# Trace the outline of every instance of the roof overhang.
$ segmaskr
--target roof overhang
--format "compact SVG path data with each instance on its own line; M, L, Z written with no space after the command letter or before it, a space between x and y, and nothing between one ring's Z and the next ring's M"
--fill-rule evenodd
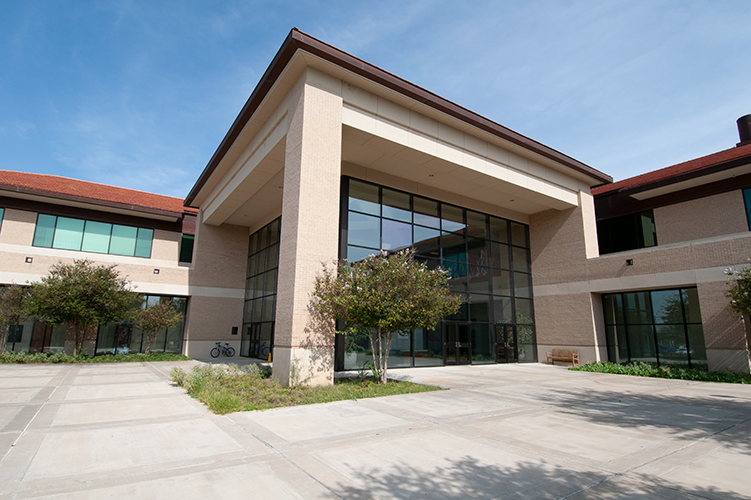
M560 152L505 127L439 96L293 28L205 168L185 200L185 206L194 206L199 195L253 118L259 114L264 103L293 63L301 60L297 55L306 54L313 57L304 57L306 64L313 66L325 65L327 70L355 76L360 81L364 81L384 89L434 112L461 122L474 129L551 162L570 170L571 175L586 178L591 185L613 182L611 177Z
M80 208L91 209L100 211L140 217L165 221L174 222L182 218L185 214L176 212L128 204L88 198L15 186L0 185L0 195L8 197L48 203L53 199L56 204Z

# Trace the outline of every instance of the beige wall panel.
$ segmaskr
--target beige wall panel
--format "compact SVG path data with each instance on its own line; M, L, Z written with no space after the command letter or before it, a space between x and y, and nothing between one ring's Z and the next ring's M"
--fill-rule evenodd
M537 286L556 283L572 282L586 280L587 268L585 241L583 229L582 211L579 207L562 211L550 210L531 215L529 224L532 268L534 283Z
M746 215L745 206L741 190L737 190L654 209L655 223L657 231L657 240L660 245L682 242L731 234L745 232L749 230Z
M96 265L108 266L114 264L121 277L133 282L188 286L188 267L167 267L156 265L149 259L132 258L132 263L113 262L106 259L106 255L78 252L65 252L70 257L9 252L3 252L3 257L0 261L0 272L15 273L27 277L23 280L35 281L40 277L48 274L50 268L59 262L66 264L71 264L77 259L88 259ZM25 263L26 256L30 256L34 259L32 263ZM154 269L160 269L159 274L154 274ZM144 291L136 288L135 291Z
M24 211L13 209L5 209L2 222L0 229L0 243L14 244L19 245L31 246L33 239L36 222L37 212Z
M215 226L199 223L197 227L192 268L190 274L190 286L199 286L244 289L247 267L247 259L249 240L249 228L226 224Z
M748 350L731 350L707 349L708 367L709 371L732 370L747 373L751 372L751 361Z
M554 344L562 346L590 347L595 348L595 333L592 308L592 294L584 293L563 295L535 297L535 316L537 340L538 344L550 345Z
M598 350L594 347L571 346L558 344L537 344L538 363L547 363L547 358L546 353L550 352L554 349L578 350L580 365L591 363L598 361ZM556 362L555 366L571 366L571 363Z
M179 250L182 234L176 232L160 230L156 229L154 233L154 239L152 245L151 259L165 260L176 263L178 262L179 254Z
M311 385L333 384L333 333L314 324L308 311L314 279L321 271L321 262L329 262L337 258L338 248L342 129L342 100L340 96L310 85L303 81L296 89L290 99L289 127L286 143L279 275L276 313L274 377L286 384L291 384L290 371L296 362L305 367L307 383Z
M722 282L715 282L711 283L701 283L697 286L701 311L706 349L723 349L727 350L746 349L745 329L742 320L733 317L727 309L728 298L723 295L728 286Z
M211 350L216 347L216 341L185 340L182 349L183 354L194 359L206 360L211 358L210 353ZM235 358L228 358L220 355L219 360L226 361L228 364L233 362L239 357L240 347L241 343L239 339L239 334L231 340L225 340L221 341L222 345L227 343L236 350Z
M751 233L746 233L741 236L730 239L731 251L731 262L738 264L744 264L749 262L748 258L751 258Z
M640 251L628 252L622 252L588 260L588 280L605 279L616 277L632 277L685 270L695 268L695 250L692 246L686 245L678 247L664 249L656 248L649 252ZM633 259L633 265L627 267L626 260Z
M192 296L189 301L184 339L194 341L223 341L238 340L239 334L235 336L231 335L231 327L238 327L238 333L242 328L243 300L217 297Z

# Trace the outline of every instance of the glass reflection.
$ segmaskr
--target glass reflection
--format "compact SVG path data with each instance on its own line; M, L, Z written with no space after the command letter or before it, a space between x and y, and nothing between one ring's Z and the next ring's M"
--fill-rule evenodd
M442 220L441 225L441 230L448 232L463 232L466 226L464 222L463 211L461 208L445 204L441 206L441 216Z
M378 216L380 213L380 207L378 197L378 187L370 184L351 179L349 182L349 210L352 210Z
M386 219L382 219L382 242L381 247L386 250L395 251L410 247L412 244L412 225L401 222L398 222Z

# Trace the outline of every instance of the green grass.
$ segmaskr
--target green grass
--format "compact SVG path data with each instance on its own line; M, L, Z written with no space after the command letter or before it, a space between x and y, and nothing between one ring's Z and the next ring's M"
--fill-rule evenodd
M654 364L639 362L627 364L617 364L610 362L598 362L570 368L568 370L631 375L636 376L696 381L704 381L730 383L751 384L751 374L732 371L711 372L667 365L658 366Z
M188 394L206 404L210 410L218 414L223 414L240 411L260 410L281 407L378 397L391 395L442 390L438 387L422 385L401 381L390 381L386 384L378 384L369 378L350 378L336 380L334 386L320 387L310 387L302 385L291 387L282 386L277 380L271 379L268 368L251 365L241 368L234 365L225 366L204 365L195 367L187 373L178 367L173 368L171 374L173 381L187 390Z
M0 354L0 364L29 364L52 363L104 363L170 361L190 360L191 358L178 354L166 353L132 354L100 355L93 357L86 355L73 356L68 354L58 353L26 353L4 352Z

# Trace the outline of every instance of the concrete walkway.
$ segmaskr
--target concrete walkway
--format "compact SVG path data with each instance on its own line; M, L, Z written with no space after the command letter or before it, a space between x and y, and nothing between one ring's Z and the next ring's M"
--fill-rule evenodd
M393 370L393 375L451 388L447 391L217 416L170 384L168 373L174 364L188 368L197 362L176 363L0 366L0 497L100 499L104 498L205 499L266 498L428 498L606 499L611 498L751 498L751 386L675 381L572 372L560 367L530 365L451 367Z

